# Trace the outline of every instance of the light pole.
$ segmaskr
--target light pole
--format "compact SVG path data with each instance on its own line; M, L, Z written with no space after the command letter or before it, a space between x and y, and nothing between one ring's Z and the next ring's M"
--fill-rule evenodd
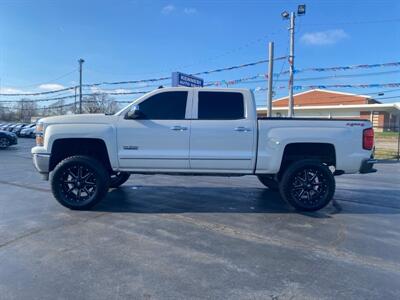
M80 68L79 70L80 74L80 79L79 83L80 81L79 88L79 113L82 114L82 65L84 62L84 60L82 58L78 60Z
M77 86L75 86L74 89L74 114L76 114L77 109L76 104L77 106Z
M267 117L272 117L272 104L273 90L272 92L273 84L273 70L274 50L274 42L270 42L269 45L269 57L268 76L268 81L267 100Z
M296 12L290 12L285 11L281 13L282 18L287 20L288 18L290 21L289 34L290 38L290 42L289 65L289 72L288 95L289 99L288 104L288 117L294 117L294 101L293 97L294 67L294 40L295 26L295 22ZM298 5L297 16L301 16L305 14L305 7L306 7L303 3L302 5Z

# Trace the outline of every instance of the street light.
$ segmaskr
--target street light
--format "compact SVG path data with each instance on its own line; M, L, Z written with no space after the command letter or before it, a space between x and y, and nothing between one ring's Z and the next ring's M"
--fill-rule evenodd
M285 11L281 13L281 15L283 19L288 19L289 17L289 13L286 11Z
M305 15L306 9L306 5L304 4L300 4L302 5L298 5L298 9L297 14L299 16Z
M289 96L288 111L288 117L293 117L294 113L294 107L293 109L294 104L293 95L293 85L294 63L294 43L295 21L295 12L291 12L283 11L281 15L283 19L290 19L290 25L289 29L290 37L290 43L289 66L289 77L288 92ZM298 5L297 14L297 16L301 16L305 15L306 9L305 3L300 5Z
M79 97L79 113L82 114L82 64L85 62L84 59L80 58L78 61L79 65Z

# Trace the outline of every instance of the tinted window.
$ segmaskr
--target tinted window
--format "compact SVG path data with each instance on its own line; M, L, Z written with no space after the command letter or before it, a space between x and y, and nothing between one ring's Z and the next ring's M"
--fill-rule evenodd
M174 120L185 119L187 96L188 93L184 91L178 91L174 92L163 92L152 96L143 102L139 104L139 108L141 116L140 119L167 120Z
M242 93L226 92L199 92L199 100L198 115L198 119L212 119L217 120L222 119L229 120L236 119L240 119L244 118L244 101Z

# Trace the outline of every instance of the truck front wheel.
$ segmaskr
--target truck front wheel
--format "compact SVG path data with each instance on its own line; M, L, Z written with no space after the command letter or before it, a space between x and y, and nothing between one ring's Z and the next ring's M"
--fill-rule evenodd
M116 188L120 186L126 182L129 179L130 175L129 173L123 172L114 172L116 173L112 173L110 177L110 188Z
M328 167L320 162L313 160L303 160L294 163L289 166L284 173L280 185L280 192L282 197L297 210L306 211L316 211L323 208L332 200L335 190L335 179Z
M108 190L110 180L110 176L105 168L101 163L94 159L86 156L72 156L61 161L54 169L51 179L51 185L53 194L59 203L68 208L75 210L86 210L91 208L104 198Z

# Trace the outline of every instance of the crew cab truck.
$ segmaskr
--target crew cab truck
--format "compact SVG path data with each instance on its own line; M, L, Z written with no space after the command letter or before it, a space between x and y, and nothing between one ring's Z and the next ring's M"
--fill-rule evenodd
M55 198L63 205L71 209L85 210L92 207L105 197L109 188L116 188L128 180L130 174L161 174L237 176L254 175L268 188L280 191L281 197L298 210L315 211L325 207L333 197L335 189L334 175L375 172L373 154L374 133L370 121L345 119L258 118L254 97L251 91L243 89L187 88L186 87L157 89L141 97L114 115L91 114L50 117L40 120L37 125L36 147L32 148L33 161L36 168L46 179L50 178L52 190Z

